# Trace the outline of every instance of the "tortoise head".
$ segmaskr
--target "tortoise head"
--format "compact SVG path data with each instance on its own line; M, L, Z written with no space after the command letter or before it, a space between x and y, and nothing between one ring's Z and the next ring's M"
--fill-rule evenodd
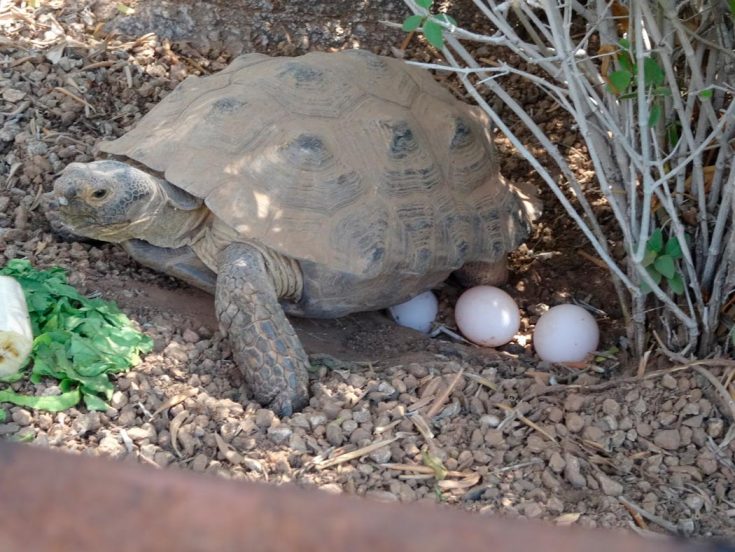
M65 168L55 182L53 191L46 195L47 216L55 230L104 241L119 242L133 238L143 238L147 227L165 202L159 179L143 171L118 161L105 160L88 163L72 163Z

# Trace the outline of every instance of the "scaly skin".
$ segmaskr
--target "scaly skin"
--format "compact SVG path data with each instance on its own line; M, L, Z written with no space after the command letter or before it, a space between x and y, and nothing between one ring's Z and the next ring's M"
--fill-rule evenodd
M228 335L235 359L257 401L273 410L280 416L287 416L304 407L308 402L308 358L294 330L281 307L263 256L258 250L245 244L238 243L226 247L218 256L218 275L215 299L215 307L222 331Z

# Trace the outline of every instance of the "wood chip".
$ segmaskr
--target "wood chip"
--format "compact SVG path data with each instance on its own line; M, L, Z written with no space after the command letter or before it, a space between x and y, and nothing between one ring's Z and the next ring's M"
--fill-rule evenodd
M184 410L175 416L173 420L170 423L169 428L170 436L172 447L177 456L181 458L182 454L178 447L178 434L179 430L184 422L188 419L189 415L188 411Z
M162 403L160 407L157 409L149 416L148 421L150 421L160 414L164 411L175 406L179 404L188 398L195 396L199 391L192 389L184 393L178 394L171 397Z
M400 438L400 436L394 436L396 437L389 438L375 442L371 444L361 448L315 464L315 467L320 470L324 469L346 462L359 458L394 442Z

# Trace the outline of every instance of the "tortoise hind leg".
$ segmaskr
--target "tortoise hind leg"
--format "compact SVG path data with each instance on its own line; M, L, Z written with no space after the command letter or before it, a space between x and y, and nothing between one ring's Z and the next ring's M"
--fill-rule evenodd
M308 358L297 336L281 307L263 256L258 250L245 244L229 245L218 257L218 277L215 298L215 307L222 331L228 335L235 361L243 372L246 381L258 402L269 407L281 416L287 416L304 407L308 402Z
M507 281L508 273L507 262L505 258L492 263L488 262L471 262L467 263L453 273L463 287L471 287L479 285L486 285L495 286L503 284Z

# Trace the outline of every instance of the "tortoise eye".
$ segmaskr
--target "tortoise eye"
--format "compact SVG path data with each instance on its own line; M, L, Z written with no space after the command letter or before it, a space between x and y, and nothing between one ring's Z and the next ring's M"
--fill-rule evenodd
M96 199L101 199L107 196L108 191L105 189L98 189L93 192L92 196Z

